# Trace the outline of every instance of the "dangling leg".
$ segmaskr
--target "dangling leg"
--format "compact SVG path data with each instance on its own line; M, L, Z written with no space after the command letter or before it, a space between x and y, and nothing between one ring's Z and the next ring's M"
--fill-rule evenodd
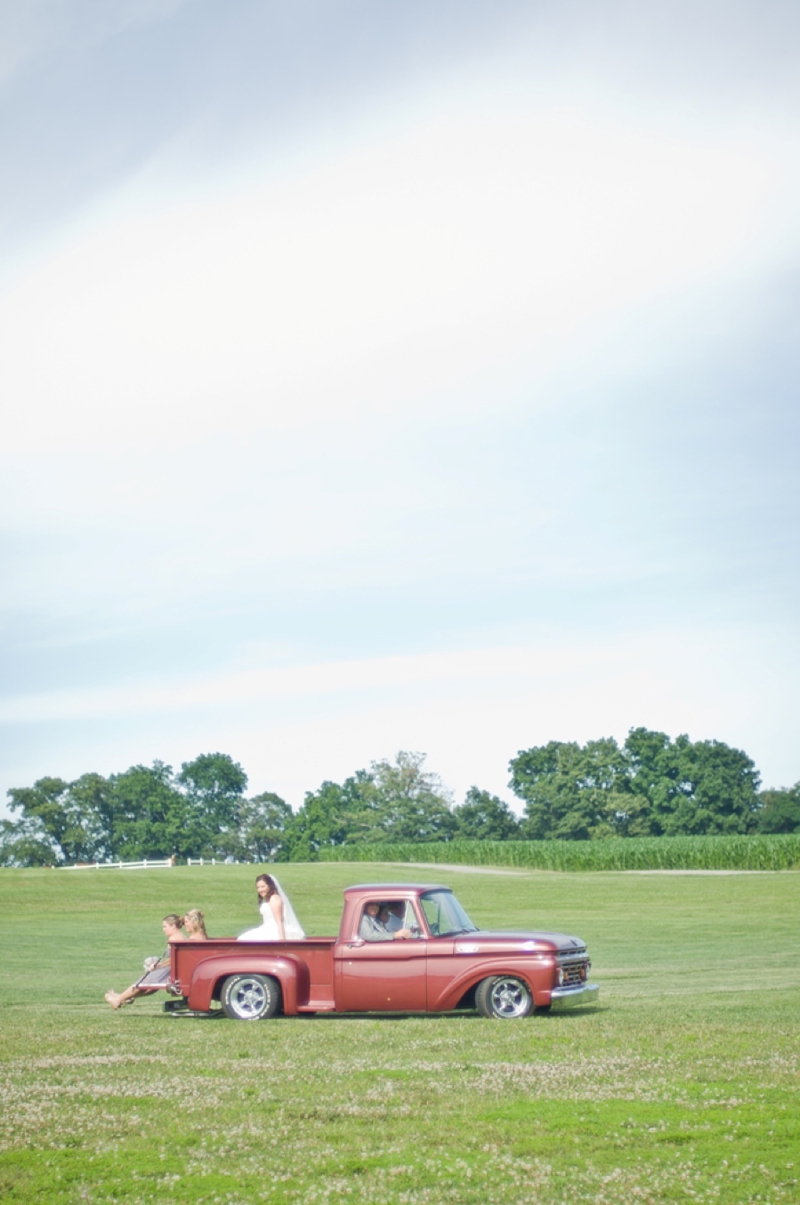
M131 986L122 993L118 993L111 989L105 993L104 999L116 1010L132 1002L139 995L143 993L134 986Z

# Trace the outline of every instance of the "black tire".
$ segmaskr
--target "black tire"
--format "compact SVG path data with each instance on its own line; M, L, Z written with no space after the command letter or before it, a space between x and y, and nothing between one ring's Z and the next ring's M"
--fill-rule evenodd
M530 1015L534 1006L530 990L524 981L512 976L502 975L483 980L476 989L475 1000L476 1008L483 1017L506 1020L523 1018Z
M225 1015L234 1020L253 1021L273 1016L277 1010L280 1002L280 988L278 982L270 977L257 974L238 974L224 980L220 994L220 1003Z

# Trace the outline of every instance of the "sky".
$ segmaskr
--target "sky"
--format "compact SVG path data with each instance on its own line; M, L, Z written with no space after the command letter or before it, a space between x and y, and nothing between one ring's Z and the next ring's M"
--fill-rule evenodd
M772 788L800 781L798 401L800 270L800 7L775 0L590 0L257 0L8 0L0 5L0 581L0 797L45 775L111 774L158 758L176 767L203 752L225 751L245 767L252 792L275 790L297 808L307 792L402 750L423 752L458 802L473 783L508 800L508 760L534 744L624 735L636 725L744 748Z

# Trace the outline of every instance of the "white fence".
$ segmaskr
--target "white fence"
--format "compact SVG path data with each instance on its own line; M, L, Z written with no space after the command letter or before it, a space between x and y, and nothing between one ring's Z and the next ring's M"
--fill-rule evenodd
M116 861L100 863L99 862L81 863L60 868L73 870L82 869L102 869L106 868L121 869L137 869L170 868L176 866L176 860L174 856L170 858L128 862ZM215 858L197 859L187 858L186 863L189 866L219 865L228 864L227 860L219 860Z
M125 862L119 861L99 863L82 863L62 868L75 870L80 869L102 869L106 868L121 869L136 869L169 868L175 866L175 857L165 859Z

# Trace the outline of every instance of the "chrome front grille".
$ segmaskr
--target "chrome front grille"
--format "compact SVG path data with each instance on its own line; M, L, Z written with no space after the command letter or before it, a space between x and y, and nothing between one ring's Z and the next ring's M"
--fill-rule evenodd
M568 963L566 962L559 964L559 985L564 987L579 986L587 981L590 964L588 960L582 959L582 960Z

